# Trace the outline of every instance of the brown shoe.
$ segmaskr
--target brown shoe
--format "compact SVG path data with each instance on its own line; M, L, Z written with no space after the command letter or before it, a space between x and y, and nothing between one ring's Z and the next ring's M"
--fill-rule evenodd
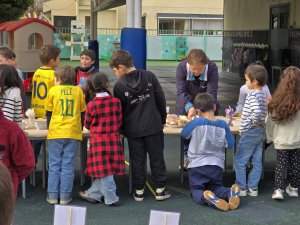
M226 201L215 196L215 194L211 191L207 190L203 192L203 195L205 199L208 204L213 206L220 210L224 211L228 211L229 209L229 205Z
M240 186L236 184L234 184L231 186L230 195L231 195L229 199L229 206L231 210L236 209L237 209L240 203L240 199L239 195L240 191Z

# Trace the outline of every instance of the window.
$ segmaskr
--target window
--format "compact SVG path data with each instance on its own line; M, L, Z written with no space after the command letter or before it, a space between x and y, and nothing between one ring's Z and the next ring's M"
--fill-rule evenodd
M275 7L271 8L271 16L270 23L271 29L283 29L288 28L289 24L289 7L287 6L278 6L280 7Z
M205 33L211 35L222 34L223 26L223 20L221 19L209 19L205 18L201 19L195 18L197 19L191 19L171 18L158 18L158 33L164 35L162 34L169 35L204 35Z
M41 35L37 33L34 33L30 35L28 39L28 49L40 49L43 45L43 40Z

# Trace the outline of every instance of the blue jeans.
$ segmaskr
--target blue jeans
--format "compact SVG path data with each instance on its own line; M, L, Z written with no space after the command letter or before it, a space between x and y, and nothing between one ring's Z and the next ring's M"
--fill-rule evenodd
M92 186L86 191L90 197L98 201L101 201L102 196L104 197L105 203L106 204L108 205L116 202L120 199L119 198L116 194L116 186L113 175L111 175L106 177L100 178L96 178L93 182Z
M255 127L257 128L252 128L244 132L241 137L238 146L236 153L234 157L234 167L236 175L236 183L240 186L241 190L252 189L257 189L259 181L261 177L262 171L262 160L263 144L265 137L265 127ZM252 165L253 167L248 176L248 184L246 181L246 166L250 159L252 159Z
M75 171L76 155L79 148L80 141L72 139L55 139L51 140L48 140L48 149L49 163L48 186L48 194L50 199L56 199L60 198L62 200L68 200L72 198L72 193L73 183L75 175Z

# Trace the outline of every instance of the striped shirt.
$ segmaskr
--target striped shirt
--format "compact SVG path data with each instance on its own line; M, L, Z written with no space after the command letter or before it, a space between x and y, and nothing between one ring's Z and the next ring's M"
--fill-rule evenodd
M244 105L241 117L241 121L239 129L240 133L242 133L252 128L260 125L265 126L265 119L267 111L267 104L265 100L265 96L263 91L259 90L251 90L248 94Z
M0 97L0 105L4 114L4 117L10 120L15 122L20 123L22 122L22 101L20 89L16 87L13 87L8 89L4 92L3 96Z

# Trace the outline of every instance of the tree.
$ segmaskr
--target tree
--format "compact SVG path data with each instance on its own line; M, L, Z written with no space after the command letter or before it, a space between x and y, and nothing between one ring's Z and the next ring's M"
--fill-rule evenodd
M1 0L0 3L0 23L7 21L15 20L19 19L28 8L28 7L33 5L34 0Z

